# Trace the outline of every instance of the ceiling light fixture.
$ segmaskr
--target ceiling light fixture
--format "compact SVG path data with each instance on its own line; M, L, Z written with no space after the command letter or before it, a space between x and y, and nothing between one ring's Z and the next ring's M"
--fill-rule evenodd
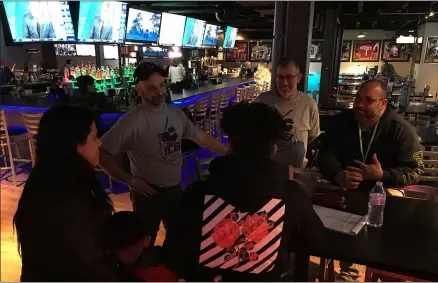
M434 16L434 12L432 10L429 14L429 18L430 17Z
M364 38L365 36L366 35L362 32L360 32L357 36L357 38Z

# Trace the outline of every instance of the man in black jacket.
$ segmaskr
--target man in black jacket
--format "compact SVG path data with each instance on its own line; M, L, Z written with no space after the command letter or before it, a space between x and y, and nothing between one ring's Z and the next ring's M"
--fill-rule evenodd
M423 171L422 151L418 137L413 128L397 112L392 106L388 105L386 84L377 80L370 80L361 85L356 96L353 110L340 114L330 130L325 133L319 155L319 168L324 178L344 188L352 190L358 189L366 193L374 186L377 181L381 181L387 187L402 187L417 183ZM346 280L354 279L359 276L358 269L350 264L341 262L341 275L339 279Z
M275 142L284 134L286 127L281 115L275 110L264 104L254 103L233 105L225 111L222 123L223 130L228 134L231 152L229 156L217 157L210 165L210 175L207 180L193 185L186 190L173 222L170 222L165 246L171 260L169 267L187 281L278 281L287 266L283 264L291 251L307 251L311 248L316 248L321 244L324 228L320 220L312 208L311 201L296 183L288 180L288 168L280 166L273 158L277 149Z

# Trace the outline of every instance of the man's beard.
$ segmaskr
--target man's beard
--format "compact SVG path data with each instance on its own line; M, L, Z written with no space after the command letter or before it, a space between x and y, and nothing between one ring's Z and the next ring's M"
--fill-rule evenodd
M145 98L145 102L146 101L150 104L154 106L161 106L163 104L165 97L160 95L155 95L157 96L153 96L150 98Z

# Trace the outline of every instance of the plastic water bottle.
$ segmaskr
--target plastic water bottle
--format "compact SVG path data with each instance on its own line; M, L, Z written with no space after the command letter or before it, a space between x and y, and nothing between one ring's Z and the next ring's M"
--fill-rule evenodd
M382 182L376 182L375 186L370 193L369 197L368 210L367 219L366 221L367 225L374 227L381 227L383 223L384 211L386 200L386 193Z

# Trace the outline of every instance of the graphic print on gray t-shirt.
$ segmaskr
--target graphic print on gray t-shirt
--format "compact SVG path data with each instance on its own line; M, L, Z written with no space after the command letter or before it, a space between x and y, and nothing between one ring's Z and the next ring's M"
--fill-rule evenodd
M167 163L174 165L179 165L181 157L181 138L177 131L176 131L175 127L168 125L169 121L169 117L166 117L166 122L163 133L159 133L157 136L159 144L161 157Z
M125 152L129 156L131 173L145 180L150 184L165 187L171 187L179 184L181 177L182 154L181 149L181 138L196 138L199 132L195 125L189 120L182 110L172 105L165 105L162 110L157 111L145 104L140 104L119 120L102 138L102 148L114 156L116 154L120 152Z

